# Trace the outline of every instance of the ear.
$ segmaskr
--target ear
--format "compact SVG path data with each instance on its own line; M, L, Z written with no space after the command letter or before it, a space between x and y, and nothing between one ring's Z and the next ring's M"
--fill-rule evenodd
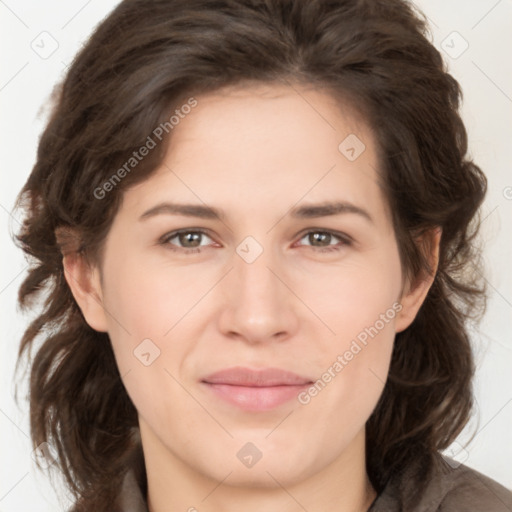
M106 312L103 305L103 296L101 278L99 269L95 266L91 266L83 252L79 250L76 235L66 228L58 228L56 231L56 237L62 253L63 253L63 261L64 275L69 287L89 326L99 332L107 332L107 323Z
M63 257L64 274L71 291L89 326L97 331L103 332L107 332L107 320L105 310L103 306L103 298L99 271L96 267L92 268L81 253L76 252Z
M401 332L411 325L424 301L433 282L437 271L439 260L439 251L442 229L439 227L430 230L423 234L417 241L422 251L426 254L431 271L430 273L425 270L413 281L407 280L400 301L402 308L396 317L395 328L396 332Z

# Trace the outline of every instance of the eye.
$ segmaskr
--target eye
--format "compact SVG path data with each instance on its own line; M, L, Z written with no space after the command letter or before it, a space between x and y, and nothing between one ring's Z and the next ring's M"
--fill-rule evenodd
M188 228L166 234L160 239L159 243L169 249L187 254L201 252L201 247L206 247L211 244L201 244L205 237L212 242L214 242L207 232L201 229L192 229ZM315 229L317 230L310 230L302 235L299 241L307 239L308 243L303 245L308 245L318 252L340 251L343 247L353 244L351 238L347 235L331 231Z
M351 245L352 241L347 235L331 231L315 230L310 230L304 234L300 240L307 239L309 246L313 247L315 251L322 252L339 251L345 246ZM330 243L337 240L338 244L332 245Z
M206 237L213 241L204 230L199 230L183 229L183 230L171 232L165 235L160 239L160 243L168 247L173 250L188 253L197 253L201 252L200 247L204 247L206 245L201 245L201 241ZM171 241L175 239L175 243Z

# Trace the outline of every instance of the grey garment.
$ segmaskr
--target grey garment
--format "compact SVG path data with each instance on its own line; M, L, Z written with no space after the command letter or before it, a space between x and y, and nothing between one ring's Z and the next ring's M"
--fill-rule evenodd
M124 479L123 485L118 500L118 508L116 508L116 512L148 512L147 504L145 499L135 477L133 470L129 470Z
M476 471L449 458L445 458L439 455L439 463L428 483L423 493L419 497L414 491L407 470L402 477L390 481L382 492L376 499L367 512L512 512L512 491L506 488L490 478ZM410 472L415 469L411 465ZM413 498L415 503L410 503Z
M459 465L450 459L446 459L448 462L441 465L433 475L419 501L413 505L406 503L411 495L411 485L406 472L402 478L391 480L366 512L512 512L512 492L488 477L464 465ZM131 470L125 478L119 501L120 512L148 512L145 500Z

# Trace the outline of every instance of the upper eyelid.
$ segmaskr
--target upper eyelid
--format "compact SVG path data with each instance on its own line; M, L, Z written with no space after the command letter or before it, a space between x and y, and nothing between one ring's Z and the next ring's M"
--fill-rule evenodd
M171 231L163 235L160 239L163 240L168 240L173 238L183 233L200 233L206 235L210 238L212 239L214 238L211 233L207 230L203 228L183 228L185 229L174 230L176 231Z

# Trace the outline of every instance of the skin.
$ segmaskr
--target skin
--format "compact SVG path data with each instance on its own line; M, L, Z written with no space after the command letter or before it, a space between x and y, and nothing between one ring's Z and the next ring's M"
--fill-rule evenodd
M366 511L376 495L367 476L365 466L365 425L381 394L387 375L395 334L407 328L413 320L432 282L432 276L422 276L413 282L404 281L390 211L377 180L378 159L372 131L348 107L340 108L331 96L318 90L271 84L227 89L197 98L198 106L173 129L171 142L162 165L147 180L126 191L106 241L103 264L91 267L76 254L64 257L66 278L90 327L109 334L123 382L138 412L149 486L148 499L151 512L174 510L235 511L243 504L244 511ZM233 366L282 368L317 381L347 349L357 336L396 304L402 307L307 405L294 399L268 412L246 412L217 398L199 381L209 373ZM223 210L226 217L209 219L162 214L139 220L142 214L163 201L209 205ZM370 217L348 212L311 219L291 218L290 208L326 201L346 201L366 211ZM337 147L351 133L367 146L363 153L351 163ZM248 235L254 238L264 251L250 264L235 251ZM149 338L161 352L147 367L133 354L142 341ZM254 467L245 467L236 454L249 441L263 454ZM204 229L209 233L188 244L186 237L162 240L162 236L182 228ZM338 231L351 242L333 236L317 240L306 232ZM432 235L431 263L436 267L439 232ZM183 252L200 244L201 252Z

